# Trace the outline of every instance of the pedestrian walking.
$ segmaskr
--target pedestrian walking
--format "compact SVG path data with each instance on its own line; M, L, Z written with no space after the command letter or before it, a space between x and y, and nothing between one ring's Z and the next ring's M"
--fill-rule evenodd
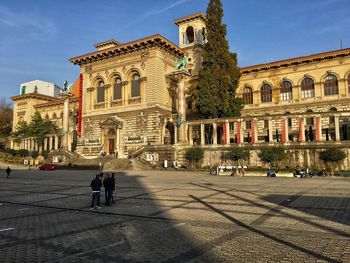
M101 174L97 174L95 179L92 180L90 186L92 189L92 197L90 210L94 210L95 208L100 209L100 195L102 184L102 176ZM96 205L98 206L95 206L95 202L96 200Z
M6 170L7 178L9 178L11 171L10 167L8 166Z
M105 190L105 205L108 205L108 192L109 184L108 186L109 182L108 183L109 178L110 178L108 173L107 173L104 178L103 181L103 186Z
M111 200L114 205L115 203L113 195L114 192L116 187L115 188L116 184L115 175L116 174L112 173L111 180L112 191L111 194Z

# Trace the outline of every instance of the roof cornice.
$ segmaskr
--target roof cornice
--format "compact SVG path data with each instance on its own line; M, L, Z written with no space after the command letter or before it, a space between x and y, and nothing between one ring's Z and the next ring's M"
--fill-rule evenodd
M174 20L174 25L175 23L178 27L181 24L188 22L192 20L198 19L198 18L202 20L203 22L207 22L206 21L205 17L202 12L198 12L200 13L197 13L187 16Z
M81 65L113 57L123 55L145 49L150 47L154 47L154 46L162 48L170 52L175 56L180 57L186 54L186 52L170 41L162 36L158 34L154 35L116 46L93 52L83 55L71 58L69 61L75 64Z
M348 49L344 49L331 51L304 56L293 58L278 61L262 64L254 65L240 68L242 74L249 74L247 73L262 71L272 69L276 69L278 68L301 64L308 63L315 61L319 61L329 59L333 59L333 58L349 56L350 54L350 48L346 48Z
M42 100L52 101L59 100L59 98L57 98L53 97L38 93L29 93L27 94L14 96L10 97L13 101L16 101L31 98L44 99Z

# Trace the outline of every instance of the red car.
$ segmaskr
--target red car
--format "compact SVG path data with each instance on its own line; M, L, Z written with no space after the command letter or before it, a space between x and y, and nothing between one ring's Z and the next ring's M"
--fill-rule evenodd
M56 169L56 167L54 165L50 164L45 164L47 165L43 165L39 167L39 170L45 170L46 171L51 170L51 171Z

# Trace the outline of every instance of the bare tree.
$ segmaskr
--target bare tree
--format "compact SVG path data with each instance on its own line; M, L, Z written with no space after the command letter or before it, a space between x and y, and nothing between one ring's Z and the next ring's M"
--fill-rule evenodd
M10 135L12 128L13 114L12 103L8 101L5 97L1 97L0 100L0 137L5 137Z

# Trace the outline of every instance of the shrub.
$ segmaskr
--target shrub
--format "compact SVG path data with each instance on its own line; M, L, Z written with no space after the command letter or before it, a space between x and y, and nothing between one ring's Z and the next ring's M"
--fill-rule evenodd
M29 151L24 149L21 149L17 151L16 155L20 157L28 157L29 155Z
M245 150L241 148L233 148L231 151L226 153L225 155L225 159L232 160L232 161L247 160L250 158L250 152L249 150Z
M259 153L258 156L261 160L262 162L267 163L271 163L272 165L276 164L285 158L285 151L283 147L265 147L267 148L262 148Z
M204 155L204 152L202 148L196 147L191 148L187 149L185 154L185 158L193 164L194 163L196 163L203 159Z
M48 157L49 151L42 151L41 155L42 155L44 159L48 159Z
M31 157L34 159L36 159L37 158L39 154L38 151L32 151L31 153Z
M330 170L331 171L331 175L334 175L334 170L337 165L341 161L345 159L346 155L344 151L337 148L329 148L329 149L322 151L319 155L319 159L323 161Z

